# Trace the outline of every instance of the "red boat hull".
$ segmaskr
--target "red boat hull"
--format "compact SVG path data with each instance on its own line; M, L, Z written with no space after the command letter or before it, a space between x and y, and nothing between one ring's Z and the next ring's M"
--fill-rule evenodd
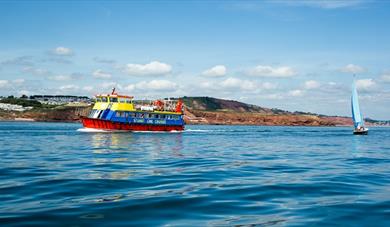
M134 131L183 131L184 129L184 125L162 125L140 124L134 124L118 122L114 122L106 120L98 119L86 118L82 118L82 122L84 127L89 128L99 129L106 130L113 130Z

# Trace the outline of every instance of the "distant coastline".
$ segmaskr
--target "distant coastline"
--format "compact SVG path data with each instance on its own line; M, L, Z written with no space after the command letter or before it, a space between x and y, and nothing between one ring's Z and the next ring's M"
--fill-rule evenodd
M223 125L243 125L276 126L352 126L352 119L348 117L332 116L328 116L302 112L292 112L276 109L265 108L231 100L226 100L209 97L182 97L185 104L185 117L186 124ZM79 122L81 117L86 116L93 106L89 103L71 103L56 105L39 104L35 101L32 102L16 98L7 101L13 103L19 103L23 104L25 109L21 110L19 106L17 110L4 109L0 109L0 121L41 122ZM367 126L389 126L389 121L379 121L368 119ZM28 108L29 105L34 108Z

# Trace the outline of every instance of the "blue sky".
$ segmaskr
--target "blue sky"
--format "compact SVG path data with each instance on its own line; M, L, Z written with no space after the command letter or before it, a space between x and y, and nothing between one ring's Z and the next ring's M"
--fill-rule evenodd
M108 91L115 85L122 93L134 95L139 98L155 98L169 96L210 96L237 100L262 106L335 115L350 115L350 87L353 73L357 76L361 107L365 116L381 119L390 119L390 91L390 2L384 1L345 0L333 1L270 1L74 1L70 2L28 1L0 1L0 95L63 94L91 95Z

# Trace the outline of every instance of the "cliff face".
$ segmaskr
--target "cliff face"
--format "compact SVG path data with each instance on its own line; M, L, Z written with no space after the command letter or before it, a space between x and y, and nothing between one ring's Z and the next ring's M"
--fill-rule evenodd
M193 110L187 110L185 116L185 121L189 124L210 124L233 125L265 125L298 126L302 125L309 126L333 126L338 125L330 119L322 118L317 116L303 115L267 115L260 113L244 113L222 112L212 112Z
M350 118L340 117L335 117L319 116L314 114L301 112L291 112L278 109L273 109L261 107L231 100L225 100L208 97L184 97L183 100L186 106L185 113L185 121L189 124L200 124L245 125L265 125L298 126L302 125L307 126L325 126L348 125L352 125L352 122Z

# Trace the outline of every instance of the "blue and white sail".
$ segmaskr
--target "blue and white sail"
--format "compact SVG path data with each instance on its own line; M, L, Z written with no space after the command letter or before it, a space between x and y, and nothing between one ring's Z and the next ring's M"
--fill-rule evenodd
M358 94L357 92L355 80L354 79L352 86L351 107L352 105L352 118L354 123L354 127L357 128L360 126L360 127L364 127L364 123L362 115L360 111L360 109L358 99Z

